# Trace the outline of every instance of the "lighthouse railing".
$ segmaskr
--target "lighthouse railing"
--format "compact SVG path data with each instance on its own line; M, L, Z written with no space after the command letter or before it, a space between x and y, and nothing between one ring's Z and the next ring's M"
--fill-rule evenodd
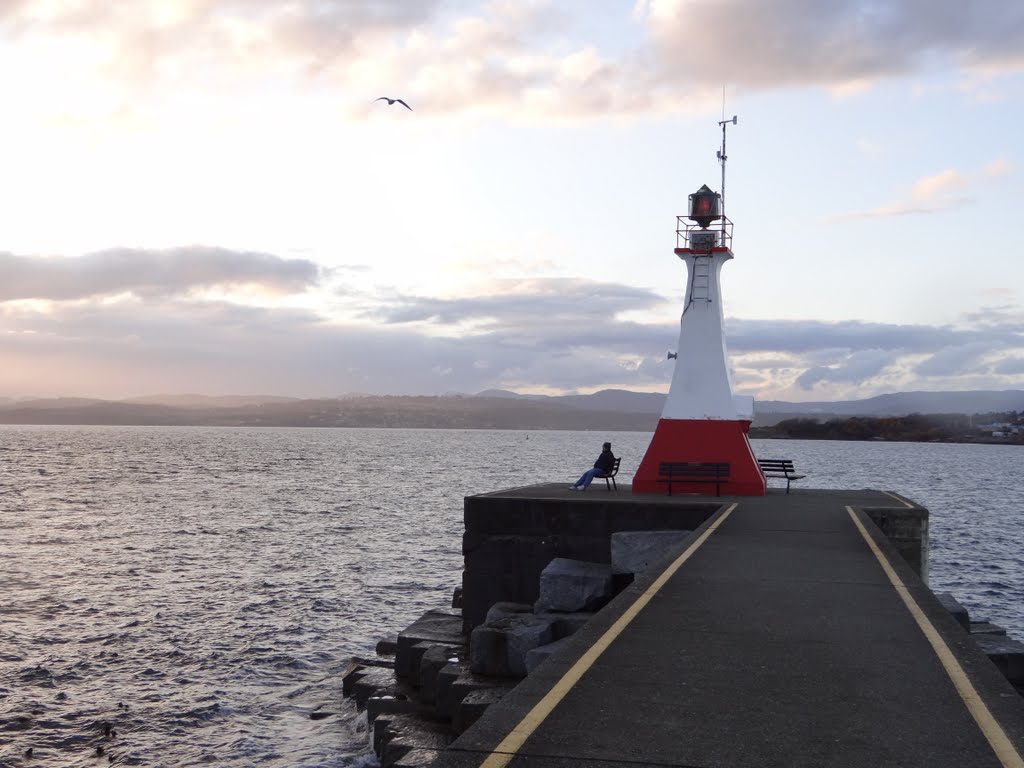
M733 222L724 216L714 222L708 228L702 228L696 223L683 216L677 216L677 240L676 249L710 250L707 243L710 238L713 248L732 248Z

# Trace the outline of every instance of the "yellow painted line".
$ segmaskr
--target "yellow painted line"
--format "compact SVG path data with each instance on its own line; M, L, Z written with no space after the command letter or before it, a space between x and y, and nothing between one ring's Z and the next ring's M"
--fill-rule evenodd
M1004 768L1024 768L1024 760L977 692L964 670L940 635L882 553L851 507L846 506L848 513L881 566L889 580L926 637L958 692L965 705L986 738Z
M728 517L738 504L734 503L684 551L581 657L549 691L523 718L495 748L481 764L481 768L503 768L512 760L519 749L602 654L650 601L653 597L676 572Z
M903 504L907 508L914 508L914 505L910 503L906 500L890 492L882 490L882 493L890 497Z

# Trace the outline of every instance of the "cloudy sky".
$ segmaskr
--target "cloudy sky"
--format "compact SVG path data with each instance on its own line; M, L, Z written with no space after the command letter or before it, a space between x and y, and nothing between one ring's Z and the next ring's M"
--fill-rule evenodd
M735 222L734 257L722 273L728 344L736 389L761 399L832 400L909 390L1024 388L1024 246L1016 229L1024 203L1024 4L1015 0L437 0L1 0L0 25L0 396L130 396L159 393L337 395L345 393L430 394L501 387L522 392L588 392L608 387L665 392L671 377L686 270L674 254L676 218L697 186L721 186L719 120L739 116L728 129L727 214ZM400 96L413 110L374 99Z

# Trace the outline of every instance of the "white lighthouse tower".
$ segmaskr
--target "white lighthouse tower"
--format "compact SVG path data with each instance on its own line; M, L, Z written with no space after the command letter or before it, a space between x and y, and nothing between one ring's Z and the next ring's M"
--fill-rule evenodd
M766 483L746 436L752 419L753 399L734 396L728 365L724 331L724 316L719 277L723 265L732 258L732 224L721 211L721 196L705 186L689 197L689 215L678 217L676 255L686 263L688 276L680 327L676 366L664 407L653 438L634 478L632 490L637 493L664 492L665 486L657 480L661 462L712 462L729 464L729 479L721 484L722 493L734 495L765 495ZM705 488L698 482L689 487L696 492L711 492L716 489L713 481Z

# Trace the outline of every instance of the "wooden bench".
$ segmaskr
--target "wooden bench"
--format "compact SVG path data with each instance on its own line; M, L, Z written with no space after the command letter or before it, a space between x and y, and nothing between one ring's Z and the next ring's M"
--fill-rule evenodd
M790 490L790 483L794 480L804 479L806 475L795 473L794 464L792 460L782 459L758 459L758 464L763 475L767 478L782 478L786 479L786 493L788 494Z
M617 486L614 479L618 472L621 460L621 458L615 458L612 469L609 473L602 475L598 475L597 478L603 478L606 482L606 486L609 491L613 488L617 491Z
M673 483L715 483L716 496L720 496L720 484L729 479L730 465L726 463L716 462L660 462L658 482L668 483L668 495L671 496Z

